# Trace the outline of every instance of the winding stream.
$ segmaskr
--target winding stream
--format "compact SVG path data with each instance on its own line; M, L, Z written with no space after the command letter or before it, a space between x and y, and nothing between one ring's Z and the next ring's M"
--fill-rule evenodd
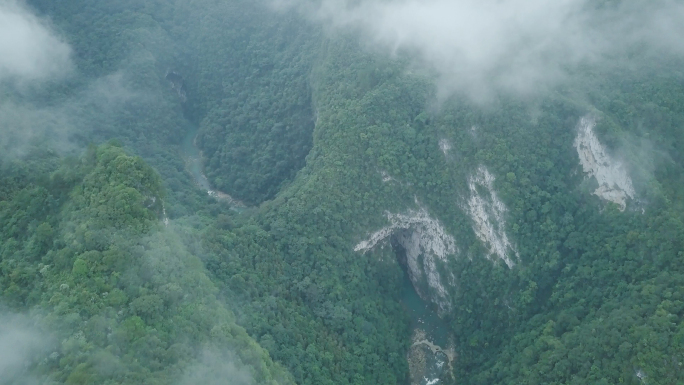
M445 321L439 317L433 305L420 298L407 274L405 274L401 302L411 318L412 338L412 344L407 355L410 369L411 385L433 385L446 383L445 380L452 380L453 362L456 358L449 327Z
M233 210L240 212L246 208L245 204L225 193L212 188L210 183L203 171L203 163L202 154L196 145L197 130L193 129L188 132L185 137L181 146L182 157L185 161L187 171L190 173L197 186L209 195L220 201L224 201L230 205Z

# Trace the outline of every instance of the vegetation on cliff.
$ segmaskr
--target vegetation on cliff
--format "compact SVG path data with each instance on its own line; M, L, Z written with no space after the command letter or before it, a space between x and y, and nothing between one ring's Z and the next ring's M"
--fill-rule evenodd
M373 384L408 383L410 375L406 356L411 344L410 320L400 301L405 266L399 264L400 246L388 236L385 247L359 254L353 247L389 223L387 214L426 210L454 240L453 253L432 263L443 280L444 317L455 339L454 379L463 384L576 383L670 384L683 380L684 251L684 93L680 59L668 57L656 62L646 56L620 64L588 63L567 73L574 81L527 95L495 94L486 102L457 94L442 95L435 86L436 73L416 66L410 52L398 51L393 58L371 52L356 32L330 33L291 10L275 11L260 2L228 0L92 2L31 0L28 4L72 47L73 74L29 87L0 80L0 102L14 106L14 115L0 108L0 120L12 139L0 141L0 303L9 318L26 320L22 335L45 336L44 343L25 342L32 354L11 373L16 382L38 378L60 383L226 383ZM596 179L586 177L574 144L581 117L596 118L595 134L611 157L621 161L635 189L623 207L595 197ZM205 156L205 173L213 186L253 206L239 213L197 188L186 169L180 146L187 133L199 130L196 143ZM478 200L497 234L503 234L511 262L506 264L478 226L468 202ZM171 72L182 78L184 97L179 94L166 77Z

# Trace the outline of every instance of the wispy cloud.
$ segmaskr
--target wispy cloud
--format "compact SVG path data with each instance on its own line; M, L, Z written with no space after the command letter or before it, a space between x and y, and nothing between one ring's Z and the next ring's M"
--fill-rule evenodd
M38 383L37 379L30 374L30 368L40 360L45 357L52 346L50 339L36 328L30 326L31 322L29 318L19 315L5 312L0 314L0 384L29 384Z
M0 81L12 80L21 81L32 81L43 80L63 75L69 72L72 66L71 61L71 47L53 32L46 21L39 18L29 11L23 4L13 0L1 0L0 5Z
M232 353L228 351L223 351L213 348L205 348L202 352L199 360L184 371L184 374L178 385L192 385L196 384L215 385L229 384L240 385L251 385L256 383L246 367L234 364L240 360Z
M58 80L71 72L73 68L70 46L51 29L47 21L38 17L22 2L14 0L0 0L0 156L18 156L27 150L29 143L38 139L51 140L56 144L63 142L64 130L71 117L63 108L39 108L24 102L20 102L21 98L13 98L5 95L14 93L19 89L21 94L26 90L26 86L40 84L45 81Z
M17 102L10 98L0 99L0 156L21 157L34 145L46 145L53 150L63 153L77 148L72 138L76 134L87 138L98 125L107 127L114 121L127 103L133 100L141 100L143 96L127 87L125 76L118 72L92 81L80 91L52 106L37 106L27 102Z

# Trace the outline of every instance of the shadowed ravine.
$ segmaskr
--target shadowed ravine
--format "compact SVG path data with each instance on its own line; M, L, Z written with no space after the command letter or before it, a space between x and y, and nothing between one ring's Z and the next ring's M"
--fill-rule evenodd
M410 369L411 385L426 385L443 384L448 380L452 380L453 362L455 358L455 352L453 348L453 340L450 335L447 323L439 317L434 305L422 299L417 293L407 273L405 272L401 300L402 304L410 316L412 333L411 340L411 345L407 354Z
M185 161L187 171L190 173L197 186L215 199L227 202L234 211L241 211L246 207L244 203L231 197L231 196L223 192L213 189L208 179L203 171L203 161L201 151L197 148L195 139L197 135L197 130L192 128L186 135L181 146L182 156Z

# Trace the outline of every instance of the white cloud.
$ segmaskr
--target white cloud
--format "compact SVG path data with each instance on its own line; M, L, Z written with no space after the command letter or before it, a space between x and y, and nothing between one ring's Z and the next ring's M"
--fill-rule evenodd
M413 53L419 62L437 73L441 90L446 93L464 92L475 98L485 97L493 92L504 91L520 94L532 93L545 86L552 86L563 80L571 69L580 63L595 63L600 60L612 60L637 46L644 49L681 53L684 48L684 5L681 1L657 0L648 2L632 0L598 2L589 0L291 0L272 0L276 7L295 7L311 18L335 30L356 30L362 32L372 48L390 53L403 52Z
M71 68L70 58L71 48L51 30L45 21L40 19L29 11L24 5L12 0L0 0L0 81L9 79L22 81L31 80L42 80L66 74Z

